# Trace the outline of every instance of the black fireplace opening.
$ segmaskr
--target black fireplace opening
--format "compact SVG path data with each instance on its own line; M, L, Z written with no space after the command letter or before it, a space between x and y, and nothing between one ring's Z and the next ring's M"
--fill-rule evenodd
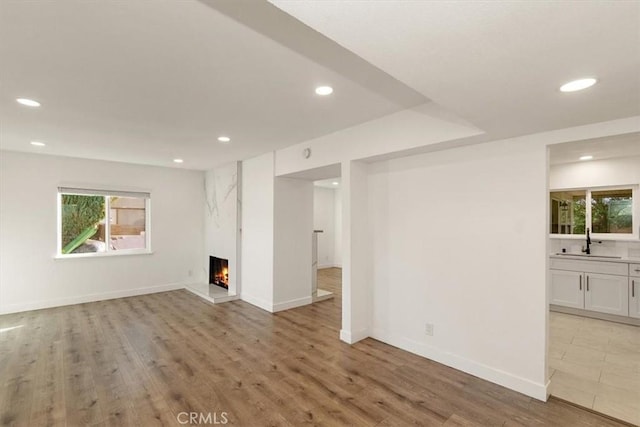
M228 289L229 278L228 265L228 260L226 259L210 256L209 273L209 284L216 285Z

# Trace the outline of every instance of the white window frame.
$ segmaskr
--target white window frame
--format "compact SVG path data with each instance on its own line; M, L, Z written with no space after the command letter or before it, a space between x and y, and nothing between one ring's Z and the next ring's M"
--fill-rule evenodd
M151 245L151 192L107 190L101 189L70 187L59 187L57 194L57 245L55 258L61 259L72 258L136 255L147 254L152 254ZM104 196L105 200L105 252L95 252L71 254L62 254L62 196L64 195ZM133 198L141 198L145 200L145 249L121 249L115 250L110 248L111 234L111 215L110 198L113 196L117 196Z
M598 187L550 189L548 193L567 191L585 191L586 203L585 223L586 227L592 230L592 213L591 208L592 196L592 192L615 190L632 190L632 233L596 233L590 232L591 238L598 240L638 240L640 235L640 191L638 185L619 185L617 186L608 186ZM555 234L549 233L549 238L560 239L586 239L586 234ZM551 219L551 213L549 209L548 216L550 222Z

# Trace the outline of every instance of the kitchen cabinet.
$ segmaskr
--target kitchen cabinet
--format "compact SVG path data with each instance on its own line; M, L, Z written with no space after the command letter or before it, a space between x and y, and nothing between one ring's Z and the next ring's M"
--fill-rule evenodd
M629 274L632 270L628 263L618 263L586 260L552 259L550 272L551 286L550 304L567 307L621 316L629 316L635 313L636 317L640 317L640 296L634 291L640 291L640 271L638 271L639 278L635 281L635 290L631 285L634 280L630 278ZM640 270L640 264L636 268Z
M583 273L570 271L556 270L551 270L551 292L550 303L562 306L582 309L584 306Z
M628 277L591 273L585 273L584 300L584 309L623 316L628 316L629 312L628 287Z
M630 264L629 267L629 311L629 317L640 318L640 264Z

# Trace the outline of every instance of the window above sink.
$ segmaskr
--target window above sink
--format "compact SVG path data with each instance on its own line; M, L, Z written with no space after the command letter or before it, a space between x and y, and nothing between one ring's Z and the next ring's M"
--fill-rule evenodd
M594 188L555 190L550 191L549 210L549 217L550 237L557 238L586 238L586 229L590 229L592 238L606 240L621 240L638 239L638 223L639 201L637 195L638 186L627 186L626 187Z
M550 233L564 235L585 235L586 225L586 190L569 190L565 191L554 191L550 193Z

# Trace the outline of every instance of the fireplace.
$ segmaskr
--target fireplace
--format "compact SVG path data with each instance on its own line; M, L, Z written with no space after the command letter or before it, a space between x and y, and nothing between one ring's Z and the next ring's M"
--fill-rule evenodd
M209 283L215 285L228 289L229 278L228 269L228 260L211 256L210 255L209 272Z

